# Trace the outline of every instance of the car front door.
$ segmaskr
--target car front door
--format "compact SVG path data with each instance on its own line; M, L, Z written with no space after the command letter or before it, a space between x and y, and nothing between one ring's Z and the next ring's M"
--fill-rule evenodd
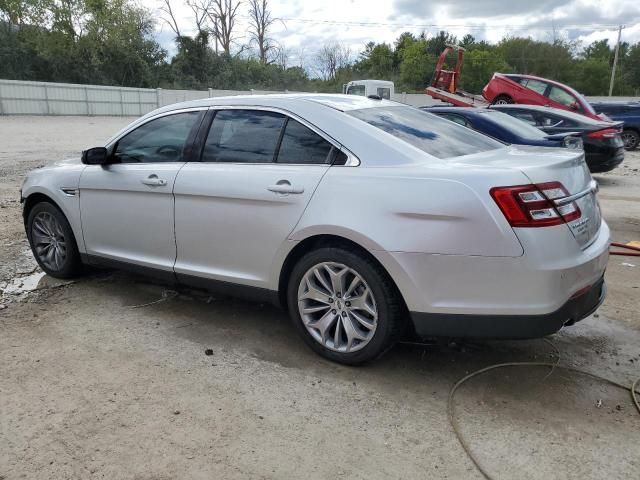
M176 255L174 228L174 206L173 189L176 176L190 155L190 144L205 111L187 111L154 118L128 132L108 147L112 163L105 165L88 165L80 177L80 204L83 235L89 262L116 263L123 262L166 272L171 278Z
M563 89L557 86L552 85L548 91L547 95L550 101L549 104L553 107L568 110L575 111L579 113L584 113L581 104L575 96Z
M175 184L177 257L175 269L178 279L190 283L199 283L216 280L269 289L269 279L274 260L302 215L316 187L334 159L340 154L340 150L303 122L274 111L232 108L212 111L213 120L203 143L201 162L188 163L179 173Z

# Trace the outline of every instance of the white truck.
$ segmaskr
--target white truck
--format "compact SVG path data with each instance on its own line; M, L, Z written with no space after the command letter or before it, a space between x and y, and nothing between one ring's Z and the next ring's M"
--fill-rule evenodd
M385 99L391 99L395 92L394 89L394 83L390 81L368 79L366 80L355 80L343 85L343 94L358 95L367 97L372 96L376 96Z

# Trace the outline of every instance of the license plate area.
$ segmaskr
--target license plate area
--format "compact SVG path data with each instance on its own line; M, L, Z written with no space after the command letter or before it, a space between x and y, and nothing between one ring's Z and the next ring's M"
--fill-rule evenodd
M569 223L568 225L572 233L582 248L586 248L595 238L599 230L601 222L601 214L595 192L589 192L589 193L574 201L580 209L582 215L577 219Z

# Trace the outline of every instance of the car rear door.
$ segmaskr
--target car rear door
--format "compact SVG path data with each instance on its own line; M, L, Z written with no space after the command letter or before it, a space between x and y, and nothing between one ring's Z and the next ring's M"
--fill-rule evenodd
M269 279L274 259L299 220L320 181L336 154L337 149L309 125L272 109L250 108L222 108L211 112L212 122L202 138L201 162L186 164L177 177L175 187L175 225L177 249L175 272L180 280L192 283L202 283L208 280L216 280L269 289Z
M173 266L176 255L174 228L174 210L173 187L176 176L190 155L190 144L205 111L184 111L178 113L168 114L152 119L126 133L110 147L114 163L107 165L90 165L85 168L79 181L82 229L86 250L90 260L106 263L122 262L166 272L168 277L173 277Z
M522 98L515 98L515 103L518 103L534 105L546 105L548 102L548 98L544 97L549 85L548 83L540 80L534 79L523 78L520 84L525 87L519 94Z

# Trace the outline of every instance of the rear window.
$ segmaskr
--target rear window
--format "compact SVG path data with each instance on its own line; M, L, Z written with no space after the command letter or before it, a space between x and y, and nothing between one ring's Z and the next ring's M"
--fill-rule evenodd
M459 156L468 155L504 147L503 144L486 136L429 113L410 107L395 106L352 110L345 112L396 137L433 156L443 159Z

